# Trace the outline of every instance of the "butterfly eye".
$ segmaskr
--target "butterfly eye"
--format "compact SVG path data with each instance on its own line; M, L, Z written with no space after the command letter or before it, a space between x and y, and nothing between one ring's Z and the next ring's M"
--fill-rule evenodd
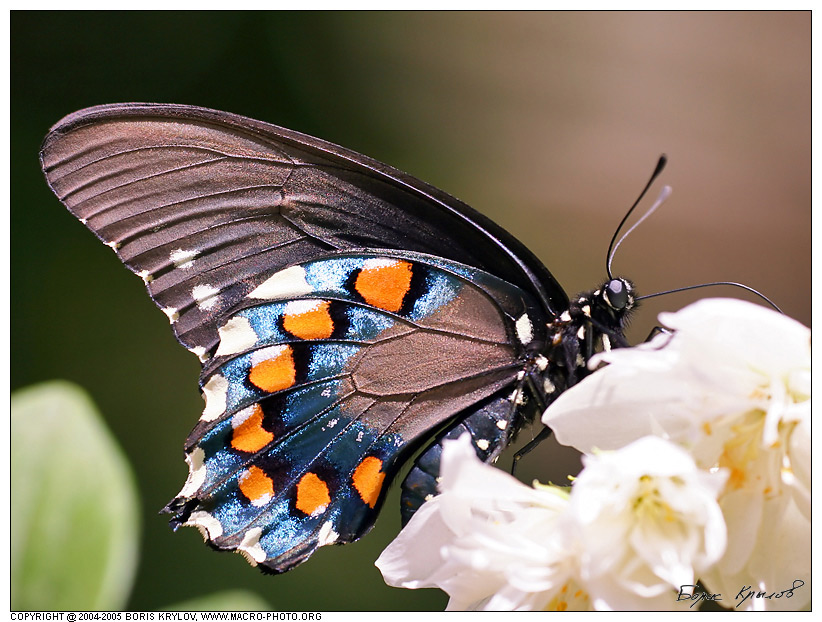
M629 304L631 300L631 293L627 282L621 279L613 279L607 283L605 290L605 298L610 307L618 311L626 308Z

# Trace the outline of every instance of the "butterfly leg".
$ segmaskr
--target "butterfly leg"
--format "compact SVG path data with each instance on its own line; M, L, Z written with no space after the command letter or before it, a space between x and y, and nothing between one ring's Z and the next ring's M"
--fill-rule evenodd
M552 430L545 426L535 437L515 453L512 460L511 471L512 476L516 476L516 471L519 461L545 440L551 436ZM537 380L534 376L534 372L532 371L526 374L524 381L527 385L537 405L538 412L542 413L548 405L543 397L543 393L538 389Z
M671 336L673 333L672 331L661 326L655 326L650 332L644 341L647 342L651 341L653 338L660 334Z
M516 469L520 460L534 449L545 440L551 436L552 430L545 426L534 438L514 454L511 469L511 474L516 477Z

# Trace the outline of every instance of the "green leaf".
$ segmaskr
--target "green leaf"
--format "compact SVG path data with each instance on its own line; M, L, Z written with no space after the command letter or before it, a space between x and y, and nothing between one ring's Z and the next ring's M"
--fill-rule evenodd
M227 590L177 603L163 609L169 611L267 611L272 608L267 602L254 592L243 590Z
M11 610L116 610L124 607L132 586L138 555L138 505L133 476L127 461L88 395L81 388L67 382L57 381L33 386L13 393L11 404Z

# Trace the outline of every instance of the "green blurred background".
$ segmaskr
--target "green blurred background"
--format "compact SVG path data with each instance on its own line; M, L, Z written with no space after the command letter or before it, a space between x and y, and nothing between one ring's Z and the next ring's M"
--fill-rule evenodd
M186 476L181 443L203 409L196 385L199 364L172 337L166 319L147 298L141 280L131 275L48 191L38 166L38 147L49 126L77 108L120 101L178 102L228 110L319 136L392 164L454 194L496 220L533 249L571 293L592 287L604 277L604 255L615 226L640 190L662 151L671 158L662 182L674 186L673 198L622 246L613 269L634 279L642 293L715 280L739 280L767 294L790 315L811 325L811 13L355 13L13 12L11 20L11 267L11 388L53 378L69 379L89 389L136 470L143 508L141 565L129 607L146 611L220 589L249 588L280 610L442 609L446 598L434 590L409 591L386 588L372 562L400 528L395 490L375 530L358 544L321 549L310 562L283 576L262 576L237 555L216 554L202 544L196 529L172 533L157 511L179 490ZM737 291L704 291L649 300L631 327L633 341L643 340L658 314L709 294L751 297ZM545 477L552 454L544 447L523 471L524 478Z

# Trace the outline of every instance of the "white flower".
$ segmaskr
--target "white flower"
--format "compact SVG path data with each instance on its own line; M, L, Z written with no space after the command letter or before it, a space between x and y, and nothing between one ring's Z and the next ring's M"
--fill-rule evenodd
M657 437L645 437L615 452L604 452L584 458L585 467L574 483L569 510L581 528L586 556L583 577L596 609L674 609L675 595L683 585L695 585L696 577L723 555L726 542L725 524L716 498L726 479L726 472L709 473L699 470L691 457L683 450Z
M647 438L619 451L587 458L585 471L577 478L570 495L553 486L527 487L504 472L479 462L466 436L443 445L440 495L424 504L376 562L388 585L411 588L438 587L450 595L448 609L521 610L640 609L675 609L680 585L695 583L693 576L721 556L725 545L724 523L715 498L724 481L724 474L701 473L687 453L658 438Z
M736 300L706 298L676 313L660 314L660 321L675 331L634 348L613 350L594 360L611 363L562 395L546 412L542 420L553 429L559 441L586 452L598 449L615 449L648 434L667 438L689 451L702 469L726 468L731 474L719 500L728 528L727 554L703 579L710 591L736 594L744 584L766 592L778 592L792 586L795 579L810 583L810 330L790 318L760 306ZM809 588L792 598L748 600L743 607L800 608L811 598Z
M486 465L477 458L466 434L457 440L444 442L441 464L441 494L423 504L398 536L375 562L389 585L409 588L438 587L450 596L448 610L588 609L588 596L573 579L573 564L559 531L558 519L568 503L567 495L554 488L530 488L499 469Z

